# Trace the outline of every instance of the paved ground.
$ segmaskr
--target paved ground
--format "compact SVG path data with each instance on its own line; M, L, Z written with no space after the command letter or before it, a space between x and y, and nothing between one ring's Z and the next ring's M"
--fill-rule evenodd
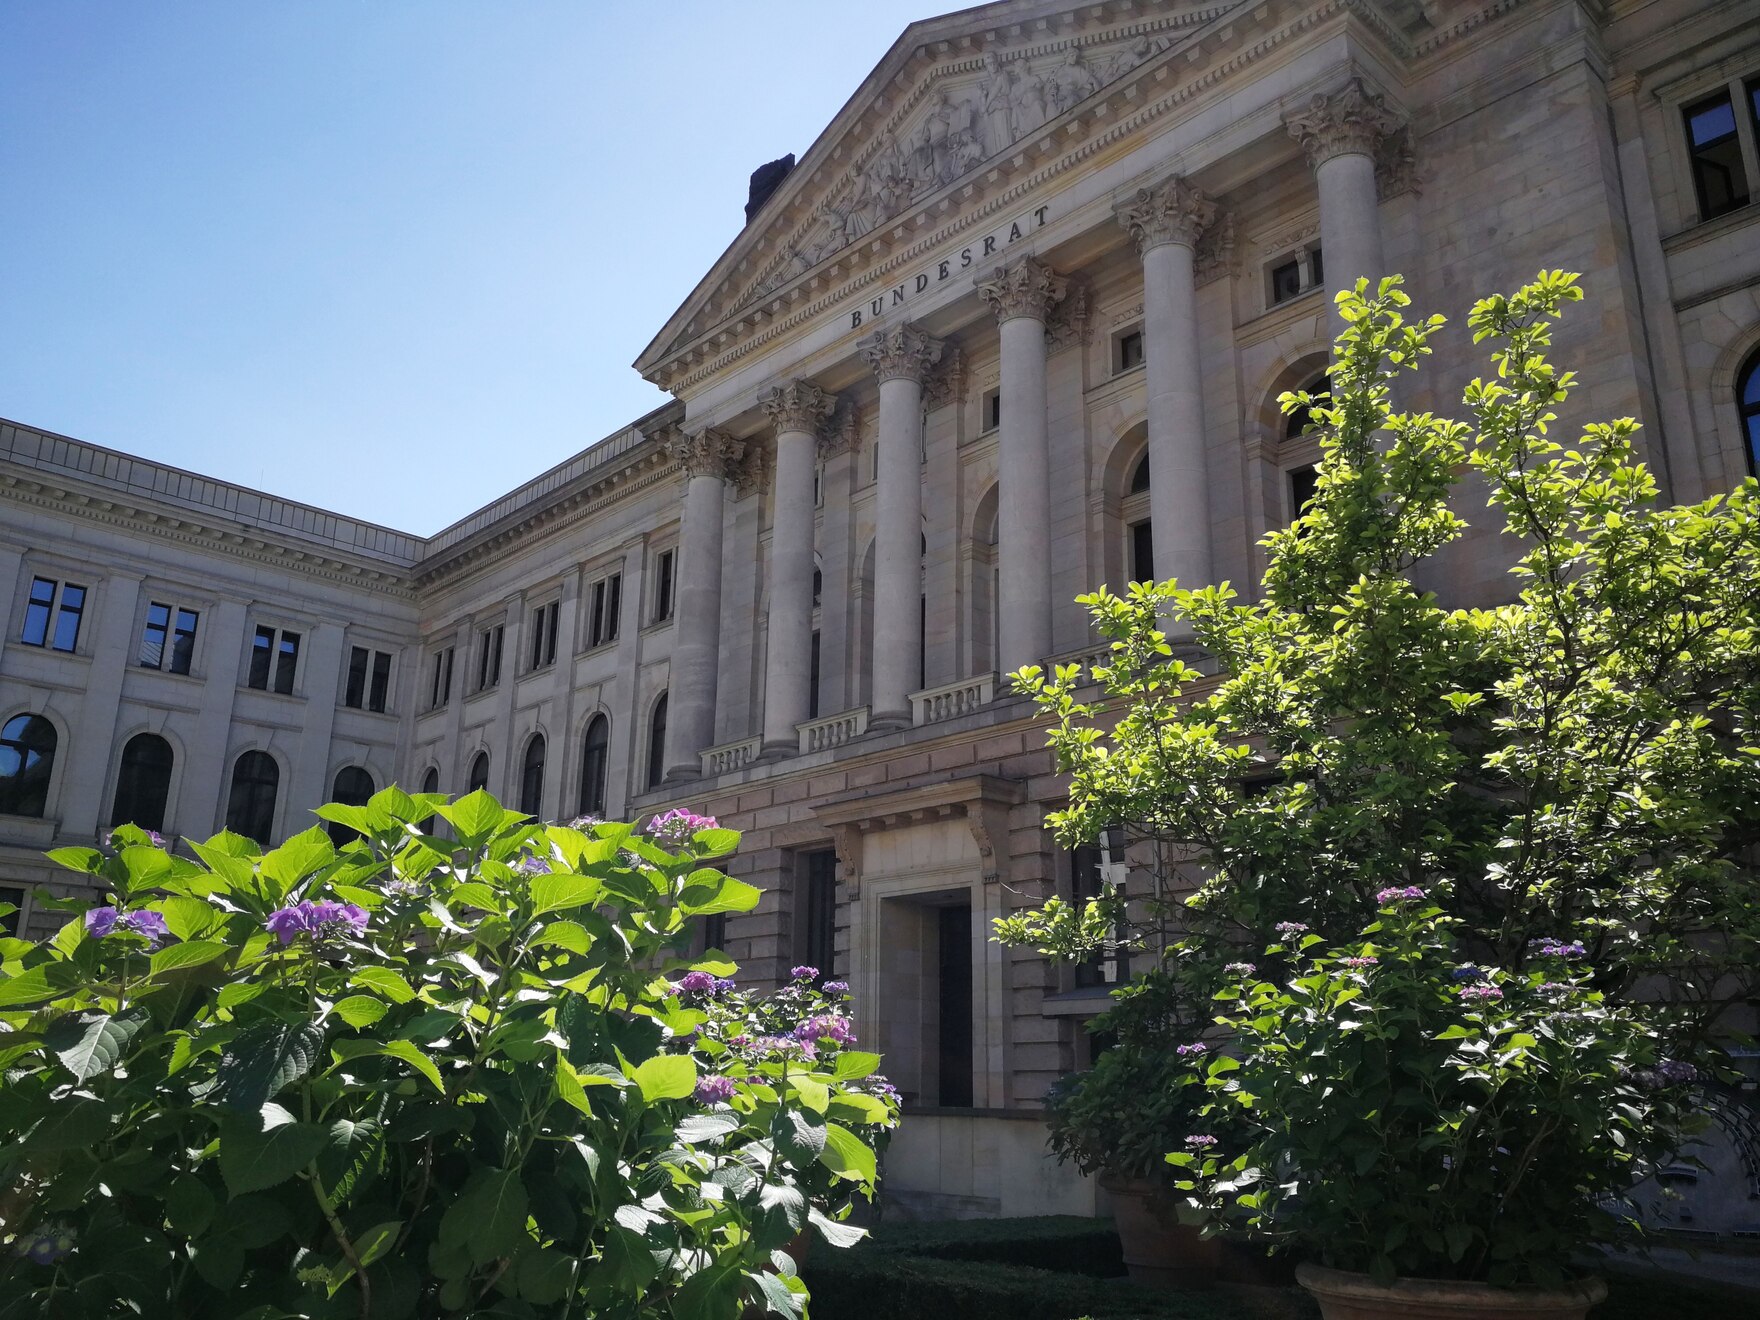
M1746 1251L1703 1248L1695 1252L1682 1247L1656 1246L1644 1254L1629 1252L1609 1253L1610 1261L1623 1270L1663 1273L1694 1279L1735 1285L1760 1291L1760 1250Z

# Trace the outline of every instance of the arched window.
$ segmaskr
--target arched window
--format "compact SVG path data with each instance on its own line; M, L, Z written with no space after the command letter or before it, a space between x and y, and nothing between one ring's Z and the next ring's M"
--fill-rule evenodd
M490 769L489 756L486 751L482 751L472 760L467 781L467 793L487 789Z
M1742 420L1750 474L1760 475L1760 349L1748 358L1738 378L1737 398Z
M651 718L648 752L647 785L650 789L658 787L664 777L668 694L662 693L654 706Z
M235 762L228 799L225 828L267 846L273 833L280 770L273 757L264 752L254 750L243 753Z
M420 791L424 794L439 794L439 772L437 767L430 766L423 775Z
M1150 462L1149 457L1146 452L1133 470L1128 490L1128 494L1139 494L1150 490Z
M45 814L58 738L55 727L43 716L22 714L8 721L0 729L0 814L41 818Z
M157 734L141 733L129 739L122 751L110 825L132 824L147 830L158 831L163 829L175 754L167 740Z
M1126 534L1123 565L1128 582L1155 581L1153 545L1154 539L1150 505L1151 474L1149 453L1145 452L1133 467L1120 510Z
M605 714L597 714L590 721L585 734L579 806L580 814L603 817L606 812L606 794L608 770L609 724Z
M1324 373L1307 382L1303 389L1313 400L1313 405L1299 408L1286 415L1285 440L1294 439L1315 429L1322 423L1313 414L1313 407L1330 407L1331 401L1329 379Z
M331 801L339 805L359 807L365 806L376 790L371 773L359 766L347 766L338 771L332 786ZM339 847L357 834L351 827L332 822L327 825L327 830L333 843Z
M541 815L546 753L546 743L542 734L534 734L526 745L522 766L518 810L528 815L535 817Z

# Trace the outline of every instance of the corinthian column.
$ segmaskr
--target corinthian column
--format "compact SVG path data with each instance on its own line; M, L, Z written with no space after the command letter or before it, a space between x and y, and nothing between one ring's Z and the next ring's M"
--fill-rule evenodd
M912 326L902 324L876 333L862 343L862 355L876 373L879 383L875 596L873 632L870 727L900 727L912 722L908 694L918 686L922 640L921 590L922 526L921 428L924 374L942 357L943 343Z
M1119 222L1133 235L1143 261L1145 366L1148 397L1147 429L1150 460L1150 501L1157 577L1176 577L1187 589L1208 585L1212 579L1206 455L1196 301L1195 250L1199 238L1216 217L1216 204L1183 180L1175 177L1157 188L1143 190L1117 214Z
M1317 179L1323 258L1328 289L1333 292L1353 287L1360 276L1369 279L1371 291L1385 274L1379 220L1375 157L1382 140L1399 129L1403 121L1379 96L1371 93L1355 78L1333 95L1315 95L1306 109L1285 118L1288 130L1304 149Z
M809 382L794 381L768 391L758 400L776 430L775 499L770 558L763 743L766 752L793 752L799 747L796 726L810 718L812 581L814 569L814 475L819 428L834 408L835 397Z
M1051 307L1065 296L1068 282L1029 257L995 271L991 278L977 282L977 290L999 319L1001 359L999 461L1000 667L1005 672L1042 661L1051 650L1050 481L1047 417L1045 321Z
M700 776L702 751L713 744L720 627L724 490L733 465L744 453L744 444L715 429L709 428L692 435L676 434L668 446L670 454L683 465L689 476L684 503L674 635L670 666L666 779L675 780Z

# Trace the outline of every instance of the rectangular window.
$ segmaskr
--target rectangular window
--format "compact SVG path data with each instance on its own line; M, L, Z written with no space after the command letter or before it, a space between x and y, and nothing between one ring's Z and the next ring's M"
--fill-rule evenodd
M9 885L0 887L0 910L10 907L11 911L0 911L0 933L8 937L18 937L21 927L25 895L24 888Z
M1000 389L985 393L982 400L982 432L986 433L1000 428L1001 402Z
M589 649L613 642L618 638L618 624L621 607L621 574L613 574L595 583L590 590L590 614L587 644Z
M549 666L555 659L559 622L559 602L551 602L532 611L528 672Z
M35 577L32 581L21 637L21 643L71 653L76 651L86 597L86 588L72 583L59 583L55 580Z
M1701 221L1708 220L1748 204L1748 192L1733 101L1727 90L1687 107L1683 111Z
M1324 273L1322 249L1315 247L1310 254L1310 287L1321 287L1324 283Z
M1114 374L1121 374L1142 365L1144 361L1144 341L1142 329L1138 328L1122 332L1115 338Z
M1291 518L1300 517L1317 494L1317 467L1310 464L1290 469L1287 474L1289 483Z
M1107 831L1096 844L1079 846L1070 854L1072 902L1079 905L1124 885L1127 871L1123 861L1123 832L1115 828ZM1116 943L1077 966L1075 976L1078 987L1120 984L1130 979L1129 956L1123 947L1129 937L1128 927L1121 913L1115 933Z
M819 630L815 629L811 634L810 655L809 700L809 719L818 719L820 712L821 636Z
M1137 582L1154 582L1153 547L1153 529L1151 520L1146 519L1132 525L1130 529L1131 571L1131 580Z
M1302 290L1301 265L1300 260L1291 260L1274 267L1271 273L1272 300L1275 305L1297 297Z
M796 929L795 952L797 962L818 968L825 977L833 977L835 960L836 852L828 849L801 854L796 857Z
M283 695L293 695L300 642L300 634L266 625L258 625L255 630L247 679L247 686L260 690L272 690Z
M660 553L656 562L656 580L654 596L653 622L662 622L672 617L674 605L674 582L675 550L668 549Z
M455 648L449 646L435 652L431 659L430 709L437 709L449 703Z
M479 648L477 690L482 691L497 686L499 682L505 625L497 624L479 633Z
M388 701L392 654L357 646L352 648L344 701L345 706L355 709L367 709L377 713L385 713Z
M197 612L153 601L148 608L137 659L139 666L186 675L191 672L194 642L199 616Z

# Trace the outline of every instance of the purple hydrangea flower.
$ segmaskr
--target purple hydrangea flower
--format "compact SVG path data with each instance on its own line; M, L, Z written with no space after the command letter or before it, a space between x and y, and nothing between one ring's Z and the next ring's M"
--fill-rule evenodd
M718 994L726 994L734 992L737 988L737 984L732 978L715 978L714 993Z
M799 981L805 981L816 980L820 974L820 968L806 965L799 965L792 968L790 974L792 979Z
M117 932L130 933L145 937L154 949L171 939L164 917L160 913L148 910L120 911L110 904L86 911L85 917L86 932L94 938L103 939Z
M1274 929L1279 936L1285 939L1290 939L1297 935L1307 932L1309 928L1305 923L1286 921L1277 924Z
M1473 964L1463 964L1453 969L1451 975L1454 980L1462 982L1473 982L1487 979L1484 970Z
M1580 941L1562 942L1552 937L1542 937L1529 941L1529 948L1539 957L1555 957L1567 960L1586 958L1586 948Z
M847 982L834 980L823 982L822 988L827 994L838 995L847 995L849 991L849 986Z
M744 1047L751 1044L753 1039L749 1034L742 1033L730 1037L728 1043L733 1046L738 1047Z
M835 1014L811 1016L797 1026L794 1033L797 1040L808 1043L829 1039L841 1046L853 1044L856 1039L853 1025L847 1017Z
M1471 1003L1501 1001L1504 997L1504 993L1499 987L1488 984L1472 984L1457 989L1457 996L1464 1002Z
M678 808L649 820L645 830L655 842L670 848L681 848L692 841L696 833L702 830L717 828L718 823L714 817L698 815L684 808Z
M1384 906L1396 902L1421 899L1425 897L1425 891L1420 886L1386 887L1376 894L1377 903Z
M691 994L712 993L717 987L717 979L712 974L702 971L692 971L684 975L677 984L677 991Z
M815 1058L817 1053L816 1047L812 1042L784 1036L763 1036L753 1042L753 1047L758 1053L788 1057L800 1057Z
M718 1075L708 1075L699 1079L695 1091L695 1096L699 1103L707 1104L725 1102L733 1096L736 1090L736 1084L732 1079Z
M518 870L525 875L534 876L550 873L550 867L547 860L536 855L527 855L518 863Z
M307 900L297 905L283 907L272 912L264 927L275 934L284 947L302 935L310 936L315 942L328 942L359 934L367 925L368 913L357 905L339 903L332 900Z
M583 831L591 829L603 823L603 818L589 813L577 816L567 822L568 827Z
M51 1265L71 1252L75 1239L74 1230L64 1227L56 1227L39 1232L14 1244L14 1251L20 1256L38 1265Z
M166 837L154 830L145 830L148 839L152 846L162 849L166 848L167 842ZM116 831L112 831L104 837L105 846L116 846Z
M1248 976L1254 974L1256 966L1253 962L1233 962L1225 965L1224 970L1231 974L1239 976Z
M1672 1059L1666 1059L1659 1062L1657 1070L1665 1081L1672 1083L1686 1083L1694 1081L1699 1077L1699 1070L1693 1065L1684 1061Z
M1209 1046L1204 1041L1178 1045L1175 1052L1178 1056L1185 1056L1201 1055L1208 1052Z
M1378 957L1374 955L1363 955L1340 958L1341 965L1353 969L1365 969L1377 965L1379 961Z
M1570 983L1550 982L1543 982L1537 988L1539 993L1551 996L1566 994L1574 990L1575 986Z
M1205 1149L1215 1146L1218 1140L1215 1136L1207 1134L1196 1134L1185 1137L1185 1144L1195 1149Z

